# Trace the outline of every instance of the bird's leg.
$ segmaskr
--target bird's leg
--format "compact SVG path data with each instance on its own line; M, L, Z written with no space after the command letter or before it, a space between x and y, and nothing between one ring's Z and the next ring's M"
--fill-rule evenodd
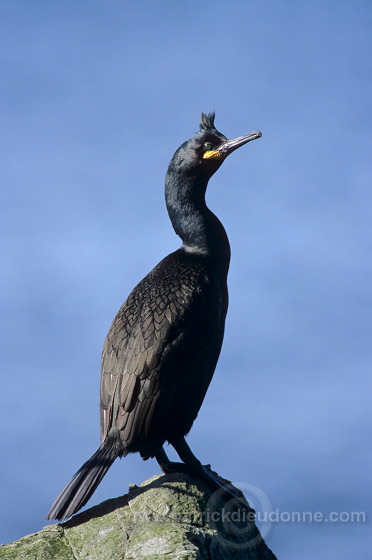
M197 468L190 462L174 462L169 459L163 447L161 447L158 452L154 456L164 474L167 474L176 472L180 472L192 475L199 474L199 469L203 467L199 461L193 456L195 460L198 464ZM189 450L192 456L192 453L190 449Z
M175 472L183 472L190 473L190 469L183 463L170 461L163 447L161 447L159 451L155 454L155 458L164 474L167 474Z
M238 495L217 476L212 473L209 466L203 466L201 462L196 457L192 452L184 437L177 439L170 442L176 451L186 467L188 467L188 472L199 476L207 485L215 490L220 492L235 500L246 509L253 511ZM165 457L169 460L163 450ZM178 465L178 462L173 464Z

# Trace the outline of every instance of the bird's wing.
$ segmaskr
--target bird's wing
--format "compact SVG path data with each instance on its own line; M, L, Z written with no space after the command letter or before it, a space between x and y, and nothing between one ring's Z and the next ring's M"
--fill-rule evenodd
M181 390L171 382L170 371L180 366L180 360L186 361L187 357L180 349L183 339L189 337L190 325L187 319L190 312L198 314L202 311L200 304L203 300L203 290L206 286L205 276L188 274L183 278L178 274L165 275L158 272L156 275L148 276L137 286L119 311L111 327L105 342L102 359L101 396L101 437L103 442L113 424L120 430L122 442L128 447L136 438L146 437L158 399L162 399L160 410L165 412L166 406L163 401L171 402L173 391ZM176 347L178 352L172 352Z

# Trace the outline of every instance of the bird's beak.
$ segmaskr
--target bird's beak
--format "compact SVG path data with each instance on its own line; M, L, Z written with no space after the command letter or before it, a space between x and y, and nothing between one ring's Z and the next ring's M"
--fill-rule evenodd
M225 158L231 153L238 148L243 145L262 136L262 133L259 131L254 131L247 135L233 139L227 140L220 145L217 149L208 151L203 155L203 159L212 159Z

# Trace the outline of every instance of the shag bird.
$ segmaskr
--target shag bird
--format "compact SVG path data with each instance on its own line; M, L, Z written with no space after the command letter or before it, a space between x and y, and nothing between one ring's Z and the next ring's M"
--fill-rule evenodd
M101 445L89 460L81 467L55 500L46 519L62 520L72 515L85 505L116 458L138 451L144 460L155 457L164 473L184 470L198 475L217 489L223 486L222 482L193 455L184 437L189 432L201 406L215 369L222 345L228 301L227 278L230 259L230 246L224 227L206 205L205 196L208 182L229 154L241 146L261 136L260 131L230 140L216 129L214 123L215 114L202 114L198 133L179 147L170 162L165 181L166 205L173 228L182 241L182 246L162 260L134 289L118 312L111 326L103 347L100 401L101 431ZM175 449L183 463L174 463L169 460L162 446L168 441Z

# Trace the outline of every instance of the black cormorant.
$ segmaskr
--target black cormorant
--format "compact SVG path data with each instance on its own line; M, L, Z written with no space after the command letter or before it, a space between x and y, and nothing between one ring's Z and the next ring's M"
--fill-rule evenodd
M183 242L180 248L166 257L136 286L115 317L103 346L100 407L101 423L101 447L78 471L56 499L46 519L66 519L84 506L115 459L138 451L144 460L155 456L164 472L187 470L199 475L217 487L223 486L217 477L193 455L185 440L185 435L189 432L201 406L215 369L222 345L228 301L227 279L230 257L229 243L224 227L206 205L205 196L208 181L229 154L242 145L261 136L260 131L229 140L214 127L214 114L202 114L199 133L181 145L172 158L166 175L165 188L166 205L174 229ZM171 463L162 447L168 441L175 449L183 463Z

